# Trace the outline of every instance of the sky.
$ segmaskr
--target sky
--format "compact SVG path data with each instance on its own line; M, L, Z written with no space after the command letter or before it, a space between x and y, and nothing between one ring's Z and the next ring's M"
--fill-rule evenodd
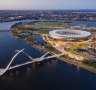
M49 9L49 10L53 9L51 10L58 9L96 9L96 0L0 0L0 9L3 10L9 10L7 9L11 10L12 8L12 10L17 9L15 10L19 9L22 10L26 9L27 10L32 10L30 9L35 10L39 10L37 9L42 10L43 9L44 10Z

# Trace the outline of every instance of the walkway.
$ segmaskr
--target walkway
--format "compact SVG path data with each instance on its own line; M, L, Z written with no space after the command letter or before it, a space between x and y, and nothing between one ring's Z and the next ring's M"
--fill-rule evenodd
M16 50L17 53L15 54L9 63L6 68L1 68L0 71L0 77L2 75L8 70L12 69L23 66L36 62L40 62L45 60L46 59L50 59L55 57L59 57L64 54L56 54L52 52L51 53L55 54L51 56L48 56L46 55L48 55L50 53L48 52L42 56L38 58L33 59L32 57L25 52L24 53L24 49L21 50ZM11 65L15 59L20 53L22 53L26 55L31 61L27 61L26 63L18 64L20 65L11 66ZM45 56L47 56L46 58Z

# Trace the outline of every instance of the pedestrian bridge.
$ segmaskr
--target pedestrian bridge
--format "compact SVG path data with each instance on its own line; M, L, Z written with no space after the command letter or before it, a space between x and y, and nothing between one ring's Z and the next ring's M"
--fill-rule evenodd
M50 56L47 56L51 52L48 52L43 55L44 55L38 58L36 58L35 59L31 57L29 54L26 53L26 52L24 52L24 49L21 50L16 50L17 53L12 58L8 65L6 66L6 68L2 68L0 69L0 76L3 75L4 73L6 73L7 70L15 69L14 68L21 67L21 66L25 66L25 65L31 64L31 63L34 63L34 62L41 62L41 61L44 61L45 59L51 59L51 58L57 57L57 58L63 55L63 54L56 54L52 52L51 53L53 53L53 55ZM11 66L11 64L13 63L16 57L21 53L25 54L31 60L21 64L18 64L19 65ZM47 56L47 57L46 56Z

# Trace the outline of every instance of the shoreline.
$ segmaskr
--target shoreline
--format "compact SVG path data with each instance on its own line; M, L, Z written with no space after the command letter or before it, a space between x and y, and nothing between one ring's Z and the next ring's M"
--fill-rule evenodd
M60 60L71 65L73 65L83 69L82 68L96 74L96 70L93 70L91 66L86 65L82 64L82 62L80 62L78 63L78 61L75 60L73 61L72 58L69 58L69 57L65 58L61 56L61 57L58 58L58 60ZM27 43L33 47L40 50L41 51L42 50L42 52L48 53L47 52L50 52L51 51L45 48L43 49L42 46L39 46L35 44L30 44L27 40L21 39L21 40L25 41ZM17 37L16 35L15 37ZM41 36L42 37L42 35ZM40 35L40 34L39 34ZM14 35L13 36L14 36ZM20 39L20 38L19 38ZM71 59L71 60L70 60Z
M85 65L82 63L82 60L77 60L74 58L69 57L68 55L67 59L66 59L63 57L64 58L60 57L62 58L58 57L61 58L59 59L67 63L74 65L78 67L79 65L79 67L89 71L95 73L96 73L96 70L93 70L91 66ZM44 41L46 42L45 38L41 35ZM75 62L72 60L73 59L75 59ZM71 60L67 60L68 59L70 59L71 58ZM65 55L66 55L66 54L65 53ZM78 63L79 62L81 63Z
M20 38L22 40L23 40L32 46L45 52L52 52L62 54L63 53L64 55L66 55L63 57L65 58L59 57L60 61L61 60L68 63L72 64L77 65L89 71L96 73L96 68L89 64L83 63L83 61L77 59L77 58L81 59L81 57L77 56L75 58L73 52L71 55L72 57L67 56L67 54L68 56L68 53L64 53L62 52L62 49L60 50L51 44L50 42L46 41L46 40L43 35L47 35L45 34L47 33L39 32L41 30L36 29L38 30L36 32L33 28L33 32L32 30L31 32L29 28L28 30L30 31L27 31L26 30L25 28L26 33L27 32L28 32L34 35L35 34L37 34L41 36L42 38L46 43L44 46L40 45L40 44L36 39L31 36L27 35L28 36L20 34L22 35L20 37L19 33L23 30L24 33L24 28L22 29L17 28L16 30L16 26L12 26L14 27L10 29L12 29L12 33L16 36ZM41 25L43 23L39 24ZM42 25L46 25L45 24L47 23L44 24ZM67 58L65 57L66 56L68 57ZM75 61L76 62L73 61L74 59ZM49 24L50 25L49 23L46 24ZM54 27L54 24L53 25Z

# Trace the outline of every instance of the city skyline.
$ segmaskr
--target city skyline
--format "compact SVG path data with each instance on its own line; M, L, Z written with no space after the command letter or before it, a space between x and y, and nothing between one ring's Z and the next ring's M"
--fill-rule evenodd
M17 0L12 0L8 1L10 0L5 1L7 0L4 0L0 1L0 10L12 10L17 9L22 10L26 9L24 10L40 10L45 9L43 10L50 9L48 10L61 9L96 9L96 4L95 6L96 0L77 0L79 1L75 0L70 0L72 1L68 0L51 0L53 1L49 0L38 0L40 1L36 0L19 0L21 1Z

